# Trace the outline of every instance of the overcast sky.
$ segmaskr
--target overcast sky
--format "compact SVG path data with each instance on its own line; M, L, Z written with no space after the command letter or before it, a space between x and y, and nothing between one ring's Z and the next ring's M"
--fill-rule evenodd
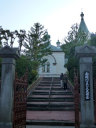
M47 29L51 37L51 42L54 46L55 45L57 40L59 39L62 42L65 36L67 36L68 31L69 31L71 26L75 23L77 23L79 24L81 19L80 16L81 11L85 12L84 13L84 18L87 26L90 32L96 32L96 0L0 0L0 26L1 26L5 29L9 29L12 31L18 29L16 30L25 29L26 31L30 30L30 27L34 25L33 24L38 22L43 25L45 29Z

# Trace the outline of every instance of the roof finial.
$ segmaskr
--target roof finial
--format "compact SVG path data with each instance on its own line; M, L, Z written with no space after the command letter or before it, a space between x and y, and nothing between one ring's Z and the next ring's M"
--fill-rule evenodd
M82 11L80 15L81 17L82 20L84 16L84 13Z
M58 48L59 46L60 48L60 41L59 40L56 42Z

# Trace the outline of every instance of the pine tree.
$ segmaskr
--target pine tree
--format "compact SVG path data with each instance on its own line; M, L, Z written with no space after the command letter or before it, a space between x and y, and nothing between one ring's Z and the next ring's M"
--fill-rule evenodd
M36 61L38 65L41 64L42 64L47 61L45 60L47 59L43 59L43 57L48 55L51 54L50 45L50 36L48 34L47 30L44 30L44 26L43 26L39 23L35 23L33 27L31 27L30 32L29 30L28 34L25 39L26 40L24 44L25 49L25 53L29 58L30 59L36 63Z

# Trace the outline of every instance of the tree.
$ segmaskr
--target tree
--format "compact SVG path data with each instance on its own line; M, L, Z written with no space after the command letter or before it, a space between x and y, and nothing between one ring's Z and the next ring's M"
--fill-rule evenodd
M86 33L83 32L79 30L79 25L77 24L73 24L75 25L72 25L71 29L68 33L68 35L65 39L65 45L64 43L61 47L65 53L65 54L68 59L68 61L66 65L65 65L67 69L69 74L68 74L71 81L73 82L74 72L74 68L78 68L77 69L79 68L78 60L75 56L74 58L75 54L75 47L78 46L83 45L86 40L87 40L87 36Z
M66 43L72 43L78 40L77 39L77 38L79 26L76 22L76 24L74 24L71 26L71 30L68 32L68 36L67 37L66 36L64 40L65 42Z
M8 46L13 47L13 45L15 38L15 32L14 31L12 32L9 30L4 30L0 25L0 46L2 47L4 45L10 45Z
M73 24L71 27L71 29L68 33L68 35L69 36L65 37L64 41L66 42L64 43L76 43L85 42L87 40L87 36L85 32L80 30L79 27L80 26L76 23L77 24Z
M0 47L2 47L2 30L3 30L2 26L0 26Z
M70 50L75 48L75 46L82 45L83 45L86 40L87 40L87 36L86 33L82 32L84 31L79 30L79 26L76 22L76 24L74 24L71 26L71 30L68 32L68 36L66 38L65 36L64 43L61 47L64 51L67 57L69 57L71 54L74 55L70 52L73 50Z
M96 46L96 32L95 34L93 33L92 32L91 37L88 43L90 44L88 45L91 45Z
M88 43L90 44L88 45L95 46L96 48L96 33L92 33L91 36L91 37ZM96 75L96 57L93 57L93 76L95 79Z
M15 30L15 34L18 39L19 47L20 53L21 51L21 49L24 43L26 36L26 31L25 30L21 30L19 31Z
M51 51L49 46L50 42L50 36L48 34L47 30L44 30L44 26L43 26L39 23L35 23L33 27L31 27L31 28L27 35L25 39L24 45L23 46L25 47L25 51L26 57L27 55L29 59L33 61L36 61L34 62L38 64L36 65L38 65L42 64L46 62L46 59L43 59L43 57L48 55L51 54Z
M15 39L19 40L18 41L19 47L20 52L21 52L21 48L23 45L26 35L26 31L24 30L19 30L21 31L15 30L16 31L11 31L7 29L8 30L3 29L0 25L0 45L1 47L5 45L10 45L8 46L13 47L14 42L15 44Z
M21 56L16 62L16 71L19 77L22 77L26 71L27 69L28 71L28 83L31 84L33 80L37 77L37 72L35 69L34 71L36 64L32 62L34 61L29 60L26 56L22 55Z
M44 30L44 26L40 25L42 24L36 23L35 23L33 27L31 27L30 31L28 33L24 30L19 30L21 31L16 30L12 32L9 30L4 30L1 25L0 28L0 47L4 46L5 45L10 45L8 46L13 47L13 43L14 45L15 41L18 41L19 45L19 47L20 53L23 49L23 55L22 53L20 59L17 60L17 63L16 70L19 76L22 76L24 73L26 68L28 68L29 74L29 82L31 83L34 78L36 78L37 74L38 74L37 70L39 65L45 63L46 61L46 59L43 59L43 57L48 55L51 54L50 45L50 36L47 31L48 30ZM0 67L1 69L1 65Z

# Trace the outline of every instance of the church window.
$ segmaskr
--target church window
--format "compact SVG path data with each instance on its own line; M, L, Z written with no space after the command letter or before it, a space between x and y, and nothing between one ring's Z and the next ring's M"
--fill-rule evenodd
M45 72L45 65L43 65L42 68L42 72Z
M48 61L47 66L47 72L50 72L50 63Z

